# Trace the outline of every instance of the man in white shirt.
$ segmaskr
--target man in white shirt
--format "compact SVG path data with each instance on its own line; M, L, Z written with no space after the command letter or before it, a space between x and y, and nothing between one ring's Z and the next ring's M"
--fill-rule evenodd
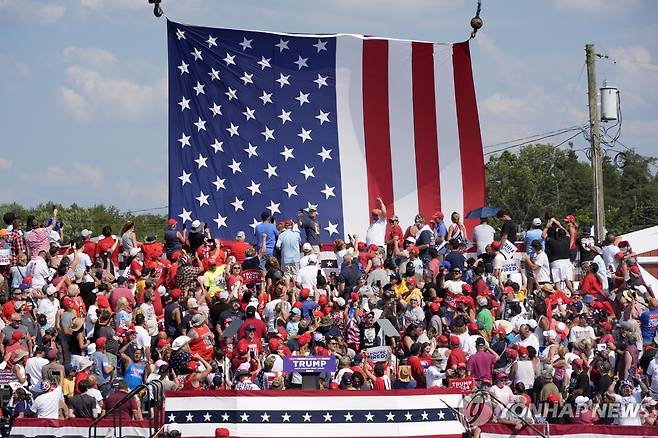
M472 236L476 246L478 256L486 253L486 246L490 244L494 241L495 230L492 226L488 224L488 218L483 218L480 220L480 224L474 227Z
M585 339L589 339L593 342L596 338L596 336L593 328L587 324L587 321L585 317L578 315L574 316L574 326L570 329L569 342L576 348L580 342Z
M42 391L42 367L50 362L44 357L44 348L37 346L35 349L34 356L27 359L25 366L25 372L30 378L31 385L29 390L34 394L40 394Z
M32 280L31 287L35 289L40 289L49 282L51 275L46 259L47 255L45 251L40 251L37 257L29 262L27 266L27 270L28 274L32 276Z
M317 264L318 260L316 254L310 254L308 261L308 265L300 269L295 280L300 288L307 288L314 292L316 288L317 284L317 276L319 271L323 275L321 269Z
M56 296L57 291L56 287L51 284L48 287L46 291L46 296L38 301L38 314L42 314L46 316L47 325L43 327L45 331L55 326L57 312L60 308L60 303Z
M366 245L374 244L379 247L385 247L386 222L387 212L384 204L380 197L376 199L379 207L372 210L372 222L366 232Z
M283 307L284 305L289 312L290 308L290 303L282 301L281 294L281 289L277 287L274 290L275 299L274 299L266 304L264 310L264 315L268 333L276 333L277 331L276 324L275 326L277 316L276 307L280 302Z
M50 388L44 393L36 397L30 409L37 417L43 419L59 419L59 414L61 406L65 407L64 397L62 389L56 382L49 382Z
M527 253L524 256L524 260L527 266L532 270L535 280L539 286L550 283L551 282L550 265L547 255L542 249L541 241L537 240L532 240L531 245L535 255L531 258Z
M512 340L512 345L521 345L525 347L531 346L536 350L534 351L539 351L539 340L535 334L531 332L530 326L527 324L522 324L519 330L519 334Z
M144 327L146 324L145 316L142 312L135 317L135 330L137 334L136 341L137 347L142 349L144 352L144 357L149 358L151 357L150 353L151 339L148 330Z
M93 265L90 257L84 252L84 244L81 240L75 243L75 252L67 257L71 260L71 268L76 272L85 272Z
M426 385L427 388L437 387L441 387L444 379L445 379L445 370L441 367L446 364L446 359L439 350L435 350L432 356L432 365L428 367L425 371L425 375Z
M619 241L619 237L617 237L612 233L606 233L605 241L606 245L602 249L602 255L607 271L614 273L619 265L619 260L615 258L615 255L621 251L618 245Z

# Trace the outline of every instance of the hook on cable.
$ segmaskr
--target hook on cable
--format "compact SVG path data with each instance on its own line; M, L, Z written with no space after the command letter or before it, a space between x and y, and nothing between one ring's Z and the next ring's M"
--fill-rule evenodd
M480 17L481 7L481 0L478 0L477 3L476 15L471 19L470 24L473 30L472 31L470 37L470 39L474 39L478 30L483 27L483 21Z
M156 17L160 18L163 14L163 10L160 6L161 0L148 0L149 4L153 4L154 6L153 13Z

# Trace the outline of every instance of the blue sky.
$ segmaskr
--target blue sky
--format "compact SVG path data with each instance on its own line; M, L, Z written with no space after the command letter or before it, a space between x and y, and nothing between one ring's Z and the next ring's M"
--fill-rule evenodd
M113 204L124 210L165 206L167 198L166 30L164 17L156 20L146 0L0 0L0 90L2 139L0 143L0 199L31 205L50 200L83 205ZM482 15L485 25L471 46L484 143L486 145L587 122L586 74L584 66L584 44L593 41L598 51L616 59L597 62L599 84L604 78L621 89L624 122L620 141L644 154L658 156L655 139L658 135L658 2L647 0L546 0L542 1L484 0ZM456 0L372 0L280 1L163 0L163 8L171 20L192 24L272 31L324 33L345 32L442 42L466 40L476 1ZM574 138L574 148L587 147L585 139Z

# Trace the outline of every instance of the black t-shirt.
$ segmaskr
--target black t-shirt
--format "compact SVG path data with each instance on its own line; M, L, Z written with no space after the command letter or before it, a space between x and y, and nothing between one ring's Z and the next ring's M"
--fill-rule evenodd
M602 394L606 393L608 389L613 382L613 379L607 374L603 374L599 379L597 384L596 387L596 393L598 394Z
M577 373L572 373L570 380L569 388L571 392L579 389L582 390L582 395L589 396L590 389L589 384L589 378L586 372L581 371L580 373L576 374Z
M86 307L88 308L95 302L96 296L94 292L95 286L94 282L83 282L81 283L77 283L80 290L80 295Z
M204 233L190 232L188 236L189 243L190 249L190 253L194 253L198 248L204 244L204 240L206 236Z
M212 305L209 310L209 319L211 323L213 328L220 320L221 322L221 317L222 313L230 309L231 305L227 302L221 302L221 301Z
M242 270L259 269L260 267L260 262L258 257L254 256L254 257L245 258L244 262L242 264Z
M349 295L357 284L359 278L361 274L357 265L353 262L351 265L343 267L339 276L338 277L338 283L344 283L345 285L344 295Z
M501 235L507 235L507 240L513 243L517 241L517 223L513 220L508 220L503 223L501 229Z
M93 418L93 414L92 410L96 408L96 399L93 397L85 393L79 394L69 399L69 404L74 413L76 418Z
M570 259L570 239L567 237L559 239L549 238L548 237L545 243L546 252L550 263L556 260Z

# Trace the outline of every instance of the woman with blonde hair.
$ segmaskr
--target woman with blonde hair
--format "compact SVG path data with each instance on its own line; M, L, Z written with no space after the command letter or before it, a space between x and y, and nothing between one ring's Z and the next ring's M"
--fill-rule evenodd
M11 267L10 273L11 279L11 290L16 289L20 286L24 279L27 275L27 264L28 260L26 252L20 252L17 257L17 261L16 265Z
M448 241L455 239L461 242L467 242L467 233L466 229L464 225L461 221L461 215L457 212L453 212L451 215L451 220L452 224L448 227Z

